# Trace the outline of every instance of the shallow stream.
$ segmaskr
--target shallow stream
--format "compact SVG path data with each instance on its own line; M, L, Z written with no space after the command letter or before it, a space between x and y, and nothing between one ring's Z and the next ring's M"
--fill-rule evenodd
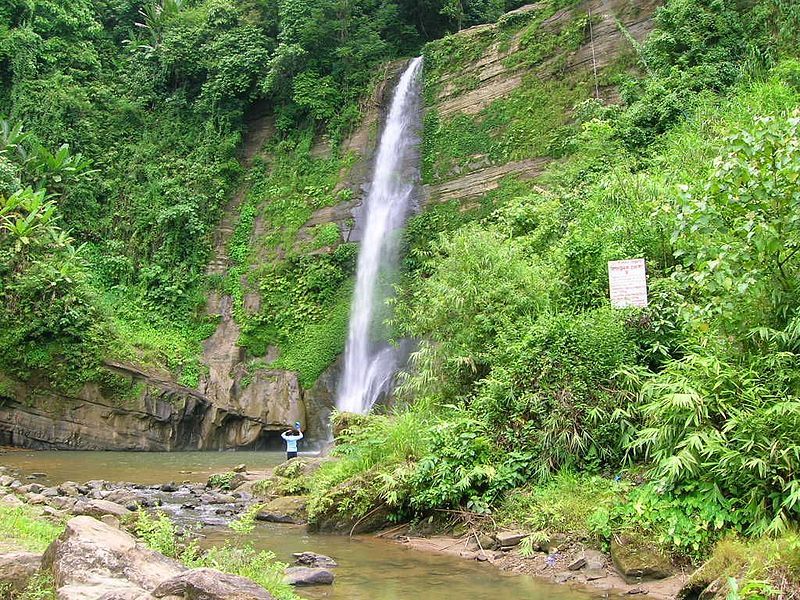
M529 577L505 574L486 564L405 548L400 544L367 536L353 537L308 534L302 526L258 523L254 531L239 541L251 542L255 548L273 551L279 560L291 563L293 552L311 551L332 556L338 563L334 585L298 589L301 596L310 600L485 600L500 598L510 600L589 600L603 596L544 582ZM282 453L260 452L155 453L12 451L0 455L0 464L19 470L23 474L37 472L47 474L39 480L54 484L69 480L80 482L95 479L151 484L179 481L204 482L211 473L226 471L243 462L252 470L264 469L280 463L285 457ZM220 545L236 536L228 527L207 527L202 532L207 536L203 545Z

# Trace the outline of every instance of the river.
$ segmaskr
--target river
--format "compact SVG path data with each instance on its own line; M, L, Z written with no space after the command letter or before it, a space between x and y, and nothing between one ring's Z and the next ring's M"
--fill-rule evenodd
M333 586L299 588L300 595L310 600L405 600L417 598L428 600L479 600L501 598L508 600L591 600L602 595L540 581L533 578L502 573L488 564L410 549L400 544L370 536L352 537L308 534L302 526L257 523L253 532L237 540L251 543L255 548L270 550L281 560L291 564L293 552L312 551L332 556L339 564ZM211 473L225 471L243 462L251 469L264 469L280 463L284 458L283 453L261 452L214 452L156 453L25 451L10 451L0 455L0 463L24 473L42 472L46 476L38 480L54 484L69 480L81 482L94 479L150 484L178 481L204 482ZM220 545L237 537L228 527L205 527L203 545Z

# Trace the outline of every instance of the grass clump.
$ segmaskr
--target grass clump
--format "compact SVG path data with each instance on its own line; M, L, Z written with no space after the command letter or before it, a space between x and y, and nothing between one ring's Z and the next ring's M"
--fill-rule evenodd
M8 542L27 550L39 552L44 551L60 534L63 530L63 525L57 524L39 517L32 508L27 506L11 507L0 504L0 538Z
M211 475L208 480L208 486L214 488L218 488L222 490L229 490L232 482L238 474L232 471L227 471L229 472L215 474Z
M598 509L603 506L610 506L623 496L624 485L602 476L581 474L568 471L562 471L547 482L536 486L517 488L508 493L502 502L495 516L498 525L509 527L520 527L527 530L554 533L566 533L581 538L590 537L593 529L592 519Z
M276 560L273 552L255 550L251 545L235 546L227 542L224 546L205 549L200 549L195 540L191 539L185 543L179 543L176 525L163 513L153 516L141 510L133 527L135 534L149 547L167 556L181 561L191 568L209 567L224 572L248 578L265 588L276 600L299 600L291 586L283 582L283 572L287 565ZM254 513L261 507L257 505L232 525L237 536L242 536L252 530Z
M56 600L57 595L53 578L50 573L42 572L37 572L28 581L26 586L20 590L15 589L9 584L0 584L0 598L7 600Z

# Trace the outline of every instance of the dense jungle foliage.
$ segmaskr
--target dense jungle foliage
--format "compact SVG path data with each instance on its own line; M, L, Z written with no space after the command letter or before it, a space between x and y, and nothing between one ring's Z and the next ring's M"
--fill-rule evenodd
M55 373L54 382L67 388L101 375L96 366L108 355L164 366L178 373L183 384L196 385L200 372L200 342L211 334L214 324L202 315L206 289L238 286L233 276L223 283L205 278L213 232L225 203L243 176L236 154L251 106L272 113L282 141L277 157L286 156L286 177L273 173L258 199L269 199L276 185L294 186L298 193L319 181L293 181L311 159L304 141L325 134L335 145L360 117L359 102L373 82L375 67L389 59L418 51L421 44L459 27L493 19L517 5L500 0L453 1L449 0L246 0L139 0L105 1L11 0L0 5L0 194L3 198L0 243L0 368L22 378L41 371ZM316 170L338 173L338 158ZM284 341L286 336L261 332L270 341ZM308 376L312 382L327 363ZM305 204L295 216L302 223ZM304 269L288 267L291 277ZM286 365L298 368L290 354Z
M345 425L337 451L342 460L324 468L312 486L312 514L365 514L378 503L389 504L398 519L448 515L442 510L457 509L527 529L544 538L560 531L601 541L622 530L644 531L674 554L694 559L705 557L722 537L779 536L768 552L737 542L719 547L737 556L725 564L728 574L760 579L747 594L764 597L796 589L800 580L795 529L800 515L799 282L800 82L798 7L785 2L670 1L656 15L656 29L633 56L642 76L604 72L619 88L625 104L609 107L591 98L571 106L571 120L548 112L575 92L532 82L476 114L441 119L435 112L441 73L459 73L453 61L474 59L489 42L462 34L426 45L426 119L423 140L423 176L430 183L448 179L477 154L495 163L538 155L556 158L534 184L508 181L468 216L456 205L438 205L413 218L407 229L406 273L394 306L396 335L422 340L399 389L399 406L387 414ZM611 310L608 303L607 260L646 257L651 301L646 309ZM336 506L336 484L357 478L363 483L359 496ZM503 112L522 96L537 110ZM529 139L536 143L521 156L513 154ZM553 36L568 40L569 25ZM539 39L535 53L553 42ZM505 145L512 131L519 144Z
M655 31L591 80L561 72L558 55L585 42L590 18L575 0L553 0L522 16L500 16L521 3L490 0L162 0L156 3L130 0L11 0L0 8L0 372L23 378L44 372L66 387L99 377L103 358L120 357L167 366L187 385L198 384L200 344L215 328L202 309L209 289L233 294L244 346L258 358L273 344L282 348L278 366L296 370L308 387L342 350L356 249L322 225L307 239L297 234L314 210L348 199L338 176L355 158L341 149L385 61L423 51L426 61L422 175L428 185L447 181L478 156L489 165L542 156L551 162L536 182L509 180L465 210L455 202L434 205L411 219L405 234L404 267L389 327L396 337L420 340L391 411L350 422L338 439L338 461L326 464L307 485L312 519L330 510L358 518L384 503L397 519L424 519L457 508L546 536L562 531L604 543L622 529L642 530L678 556L699 560L722 539L717 557L735 577L750 572L762 597L800 582L796 526L800 513L800 57L800 6L788 0L669 0L657 13ZM507 44L516 35L522 48L506 66L528 74L518 88L475 115L441 116L436 101L446 81L456 92L474 89L480 82L458 73L494 43ZM644 309L613 310L608 303L607 260L646 258L651 305ZM214 228L228 199L242 185L247 190L229 250L232 268L226 277L206 277ZM267 152L246 174L237 157L248 113L270 113L276 130ZM564 7L575 10L559 31L543 32L540 24ZM498 27L467 35L443 35L470 25L498 20ZM595 84L619 91L618 104L594 99ZM245 294L254 287L262 296L258 311L245 311ZM358 492L339 503L337 485L357 480ZM269 225L257 249L250 238L258 218ZM321 138L330 152L314 153Z

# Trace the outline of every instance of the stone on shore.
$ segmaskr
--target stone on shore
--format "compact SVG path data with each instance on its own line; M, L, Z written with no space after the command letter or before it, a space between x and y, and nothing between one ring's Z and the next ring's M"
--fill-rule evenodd
M25 503L16 496L12 494L6 494L0 498L0 503L6 506L11 507L19 507L24 506Z
M307 514L306 510L307 504L307 499L303 496L284 496L275 498L266 504L256 515L256 519L269 522L284 523L301 524L306 522Z
M325 457L296 457L286 461L275 467L272 474L277 477L282 477L293 478L301 476L311 476L326 462L328 462L332 459Z
M250 580L239 576L227 574L214 569L206 568L198 568L177 575L159 584L153 592L155 598L176 597L186 600L272 600L272 596L263 588Z
M0 554L0 588L10 587L11 589L19 591L24 589L27 585L29 580L40 570L42 561L42 555L36 553L19 551Z
M147 548L126 532L116 529L89 516L79 516L70 520L61 536L50 545L44 554L42 567L52 571L59 600L96 600L101 597L131 597L145 596L163 582L188 570L184 565Z
M668 557L654 544L636 535L630 534L622 534L613 538L611 544L611 556L614 565L621 575L630 583L635 583L639 581L650 579L662 579L672 575L672 566Z
M502 531L497 533L495 537L499 546L502 547L512 547L516 546L529 535L525 533L516 531Z
M333 572L325 568L307 567L298 566L296 567L290 567L285 570L285 574L284 581L290 585L296 586L317 585L328 585L332 584L334 580L334 576Z
M303 566L313 567L330 568L336 567L337 565L336 561L332 558L328 556L311 552L301 552L299 553L294 553L295 560L295 564Z

